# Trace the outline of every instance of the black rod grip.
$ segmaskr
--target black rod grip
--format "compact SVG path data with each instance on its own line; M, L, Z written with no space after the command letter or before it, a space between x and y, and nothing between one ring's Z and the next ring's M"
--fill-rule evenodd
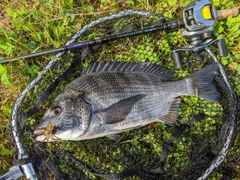
M228 53L225 41L222 39L220 39L217 43L218 48L219 52L219 56L224 57L228 56Z
M173 61L174 65L174 68L177 69L181 69L182 65L181 64L179 53L175 51L173 51L172 56Z

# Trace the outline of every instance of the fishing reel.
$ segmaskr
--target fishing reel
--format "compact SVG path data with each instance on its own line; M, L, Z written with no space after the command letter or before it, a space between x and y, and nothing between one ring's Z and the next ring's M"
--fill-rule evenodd
M192 51L195 53L197 60L201 60L200 56L197 54L200 52L204 49L212 44L212 43L217 42L217 44L219 52L219 56L223 57L228 55L228 53L226 47L225 42L223 39L219 39L213 40L213 34L212 34L215 23L219 15L215 8L213 4L210 0L202 0L191 3L184 8L183 13L183 19L185 27L182 32L182 35L189 41L190 45L191 46L186 46L180 49L174 50L172 54L172 58L174 62L174 66L176 70L181 68L181 64L180 60L179 51Z

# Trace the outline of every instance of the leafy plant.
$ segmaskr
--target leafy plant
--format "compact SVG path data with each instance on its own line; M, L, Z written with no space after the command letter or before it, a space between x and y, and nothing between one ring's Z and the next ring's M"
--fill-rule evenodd
M2 147L0 153L2 156L11 156L11 151L10 150L5 148L6 147Z
M225 22L223 21L217 23L215 27L213 32L215 36L219 37L217 38L222 38L226 40L226 44L228 48L229 52L229 55L226 57L221 58L221 63L226 66L227 66L231 69L237 72L237 74L240 74L240 63L239 59L240 55L239 48L239 44L240 30L239 32L240 24L240 15L237 17L228 17L228 18Z
M2 83L4 83L6 85L10 84L9 77L8 79L7 73L7 69L3 66L0 64L0 74Z

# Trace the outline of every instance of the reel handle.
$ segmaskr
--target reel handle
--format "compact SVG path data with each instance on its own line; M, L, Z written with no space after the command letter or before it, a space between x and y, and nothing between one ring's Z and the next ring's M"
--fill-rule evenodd
M240 14L240 9L236 8L238 7L233 7L233 8L222 10L218 10L217 13L217 20L222 20L226 19L230 16L231 16L235 17L239 15L237 14Z

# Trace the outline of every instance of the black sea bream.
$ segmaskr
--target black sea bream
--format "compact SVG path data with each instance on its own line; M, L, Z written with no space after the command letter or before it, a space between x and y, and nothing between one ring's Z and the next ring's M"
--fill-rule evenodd
M173 77L170 71L158 65L154 65L150 63L130 63L108 62L95 62L81 76L70 83L66 86L62 93L58 95L47 111L46 111L40 124L35 131L37 141L46 141L45 133L39 133L47 126L49 121L54 125L54 134L55 138L51 138L46 140L53 141L57 139L66 140L83 140L96 138L106 136L115 140L119 133L138 128L153 122L163 122L172 126L177 119L177 111L180 101L178 97L183 95L196 96L197 93L200 98L208 99L219 103L220 95L216 88L212 83L217 72L218 68L217 64L213 64L183 79L175 81L168 81Z

